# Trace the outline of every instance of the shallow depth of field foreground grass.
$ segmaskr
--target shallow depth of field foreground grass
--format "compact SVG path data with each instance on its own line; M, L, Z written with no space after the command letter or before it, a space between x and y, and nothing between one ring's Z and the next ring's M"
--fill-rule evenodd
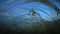
M9 25L8 24L2 27L1 30L0 29L1 33L8 33L8 34L12 34L13 33L14 34L22 33L22 34L33 34L33 33L39 34L40 33L40 34L52 34L53 33L54 34L54 33L56 34L56 24L55 23L51 23L52 21L51 22L36 22L36 23L31 23L32 25L29 25L29 26L17 26L16 24L15 25L12 25L11 24ZM5 28L4 27L5 27ZM2 31L1 30L2 30Z

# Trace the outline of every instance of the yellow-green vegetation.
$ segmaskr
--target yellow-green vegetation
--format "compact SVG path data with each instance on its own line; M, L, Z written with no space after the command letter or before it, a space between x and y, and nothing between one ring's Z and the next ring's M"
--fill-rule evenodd
M16 27L13 26L9 28L9 30L18 31L24 31L29 32L32 31L30 32L35 31L42 31L40 32L45 31L48 29L52 29L50 28L54 26L52 26L53 24L54 23L46 22L33 22L35 23L31 23L31 25L27 26L29 25L25 26L14 26ZM29 24L30 24L30 23L29 22Z

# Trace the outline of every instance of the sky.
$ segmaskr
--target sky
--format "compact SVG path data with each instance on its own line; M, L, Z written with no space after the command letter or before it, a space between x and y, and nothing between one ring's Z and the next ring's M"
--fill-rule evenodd
M56 5L60 10L60 0L47 0L50 1L52 4Z
M57 16L57 12L52 8L45 4L40 2L28 2L28 3L24 3L24 2L27 2L27 0L26 1L25 0L0 0L0 6L2 7L0 9L2 8L2 9L4 9L4 11L7 11L4 13L2 12L2 10L1 10L1 12L0 12L3 15L11 16L11 17L18 17L22 15L25 15L25 14L31 13L29 12L30 10L29 9L32 9L32 7L35 12L38 13L39 15L41 15L42 18L45 19L45 20L50 21L50 20L56 19ZM31 18L31 14L30 15L24 16L22 18L27 19L27 18L30 19L30 18L33 19ZM46 14L47 12L49 15ZM33 16L33 18L36 16ZM59 6L59 4L57 6ZM44 12L46 12L45 14ZM43 10L43 11L40 10ZM43 11L45 11L43 12ZM52 19L52 18L54 18ZM56 4L56 3L55 3ZM51 17L50 17L51 16ZM39 17L38 17L39 18ZM34 20L35 20L35 19Z

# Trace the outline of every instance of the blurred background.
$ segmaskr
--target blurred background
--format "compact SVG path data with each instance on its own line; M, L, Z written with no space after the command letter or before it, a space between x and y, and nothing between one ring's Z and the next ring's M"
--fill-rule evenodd
M12 34L10 33L16 34L20 33L25 34L34 34L32 33L41 34L58 34L60 31L60 0L0 0L0 32L1 34L5 33Z

